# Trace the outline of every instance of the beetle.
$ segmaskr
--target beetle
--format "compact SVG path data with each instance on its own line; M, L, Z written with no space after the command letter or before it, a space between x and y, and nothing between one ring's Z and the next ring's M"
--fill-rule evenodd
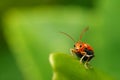
M88 69L89 67L88 66L88 62L94 57L94 53L93 49L90 45L86 43L81 41L83 34L90 28L88 27L87 27L83 29L80 35L80 37L79 41L76 42L70 35L64 32L60 32L63 34L69 37L69 38L75 42L74 44L74 48L70 49L71 54L74 55L74 54L78 57L80 58L80 63L84 63L85 68Z

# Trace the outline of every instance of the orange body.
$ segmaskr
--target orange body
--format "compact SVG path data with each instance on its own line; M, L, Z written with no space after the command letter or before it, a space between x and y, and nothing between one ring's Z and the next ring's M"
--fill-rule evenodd
M78 43L75 43L74 47L77 53L78 52L84 52L84 50L85 48L89 50L92 50L93 51L92 47L89 45L85 43L81 42L76 42Z

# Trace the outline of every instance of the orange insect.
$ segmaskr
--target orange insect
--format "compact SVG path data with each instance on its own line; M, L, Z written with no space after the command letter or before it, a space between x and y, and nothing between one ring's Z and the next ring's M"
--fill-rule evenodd
M83 34L87 31L89 27L87 27L81 32L80 36L80 40L77 42L69 35L67 33L63 32L60 32L67 36L75 42L74 47L75 48L71 49L70 50L72 54L72 55L76 54L76 56L80 58L80 63L84 63L86 69L87 68L88 70L88 62L94 57L94 53L93 49L90 45L86 43L81 41L82 37Z

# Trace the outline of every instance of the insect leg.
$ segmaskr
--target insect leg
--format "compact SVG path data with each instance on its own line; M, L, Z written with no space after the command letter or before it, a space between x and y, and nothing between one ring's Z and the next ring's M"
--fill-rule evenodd
M85 55L88 57L84 65L86 69L89 69L91 67L88 67L88 65L90 58L94 55Z
M84 65L86 69L90 69L88 67L88 62L90 58L89 56Z
M81 64L83 59L86 55L86 52L81 52L83 55L80 60L80 62Z
M70 49L70 52L73 57L75 51L73 50L75 49Z
M94 55L86 55L86 57L92 57Z

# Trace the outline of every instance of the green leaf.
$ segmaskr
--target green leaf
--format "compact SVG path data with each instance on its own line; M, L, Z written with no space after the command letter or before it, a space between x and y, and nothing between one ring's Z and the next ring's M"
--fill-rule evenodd
M73 56L67 54L59 53L52 53L51 55L50 53L49 61L50 59L50 63L53 69L53 80L112 80L114 79L110 76L109 76L106 74L98 70L94 69L85 69L84 65L82 64L80 64L79 60Z

